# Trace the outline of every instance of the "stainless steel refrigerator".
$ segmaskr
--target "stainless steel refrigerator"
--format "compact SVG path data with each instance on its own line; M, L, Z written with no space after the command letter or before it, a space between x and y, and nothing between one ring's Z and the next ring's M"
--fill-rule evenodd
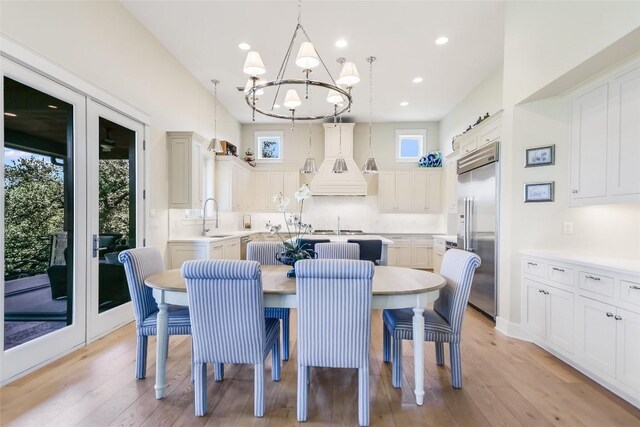
M497 263L498 259L497 244L497 237L499 181L499 145L497 141L461 157L458 161L457 169L458 173L458 248L476 253L481 259L481 265L475 272L469 299L470 304L492 318L496 318L497 312L496 296L497 292Z

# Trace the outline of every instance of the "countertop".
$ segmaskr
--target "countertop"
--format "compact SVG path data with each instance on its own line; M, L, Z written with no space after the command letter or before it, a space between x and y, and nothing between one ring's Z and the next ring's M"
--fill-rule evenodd
M169 239L167 243L198 243L207 244L207 243L223 241L241 237L263 233L267 233L267 231L248 230L244 231L225 231L209 232L210 236L206 237L203 236ZM305 235L304 238L313 239L328 239L337 242L345 242L350 239L375 240L381 240L383 244L391 244L395 242L378 234L373 234L367 233L362 235L343 235L339 236L333 235ZM387 235L389 233L383 233Z
M357 234L355 235L343 235L339 236L335 235L306 235L302 238L316 240L321 239L328 239L332 242L346 242L351 239L358 240L381 240L383 245L386 244L393 244L393 241L380 235L368 234L359 235L361 234Z
M457 243L457 235L433 235L434 238L439 238L445 240L446 242L450 242Z
M534 250L523 250L519 252L523 255L550 259L583 265L588 267L605 269L620 272L625 274L640 275L640 260L631 258L608 257L576 254L569 252L554 251Z

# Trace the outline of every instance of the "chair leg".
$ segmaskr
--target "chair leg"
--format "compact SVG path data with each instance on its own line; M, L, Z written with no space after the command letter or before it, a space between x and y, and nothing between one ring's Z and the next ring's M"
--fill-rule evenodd
M220 382L223 381L224 377L224 363L215 363L214 374L214 378L216 382Z
M461 359L460 343L449 343L450 353L451 370L452 382L453 388L459 389L462 388L462 380Z
M256 364L254 368L254 417L263 417L265 412L264 380L264 364L262 363L260 364Z
M360 426L369 426L369 369L368 364L366 366L358 369L359 388L358 399L358 414L359 422Z
M392 386L395 388L401 388L402 384L402 344L402 338L392 337Z
M308 377L309 371L307 366L298 365L297 397L297 421L302 422L307 421L308 387Z
M307 385L311 384L310 383L311 377L311 366L307 366L306 369L306 375Z
M204 416L206 412L207 402L207 388L206 363L194 363L194 375L195 379L194 388L194 395L195 416Z
M388 363L391 359L391 334L383 320L383 362Z
M137 335L137 345L136 366L136 370L135 375L137 379L141 379L145 378L146 374L147 351L148 341L148 337L144 335Z
M279 381L281 378L281 368L280 345L280 341L278 336L272 348L272 381Z
M436 362L438 366L443 366L444 364L444 343L442 342L435 342L435 346Z
M282 349L283 347L282 355L282 359L288 362L290 355L289 343L290 327L290 318L289 314L290 310L287 309L285 315L282 320Z

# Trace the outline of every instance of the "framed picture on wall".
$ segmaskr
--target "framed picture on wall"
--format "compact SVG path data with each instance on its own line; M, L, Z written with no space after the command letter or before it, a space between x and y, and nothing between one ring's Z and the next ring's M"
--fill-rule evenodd
M553 165L555 161L555 145L537 147L526 149L525 167L533 167Z
M552 202L554 199L554 182L547 182L543 183L535 183L525 184L524 189L524 201L528 203L529 202Z
M255 131L256 157L256 161L259 162L275 162L273 163L283 162L283 131Z

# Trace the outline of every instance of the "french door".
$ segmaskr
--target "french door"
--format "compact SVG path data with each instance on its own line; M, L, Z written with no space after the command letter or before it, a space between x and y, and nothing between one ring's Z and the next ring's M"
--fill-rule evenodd
M143 124L96 101L89 95L72 89L31 69L2 57L2 132L1 136L4 190L1 199L2 222L0 227L4 292L0 302L0 342L3 346L0 353L0 382L5 383L18 376L45 364L133 320L133 311L123 266L117 260L121 250L144 246L144 158L143 143L145 128Z

